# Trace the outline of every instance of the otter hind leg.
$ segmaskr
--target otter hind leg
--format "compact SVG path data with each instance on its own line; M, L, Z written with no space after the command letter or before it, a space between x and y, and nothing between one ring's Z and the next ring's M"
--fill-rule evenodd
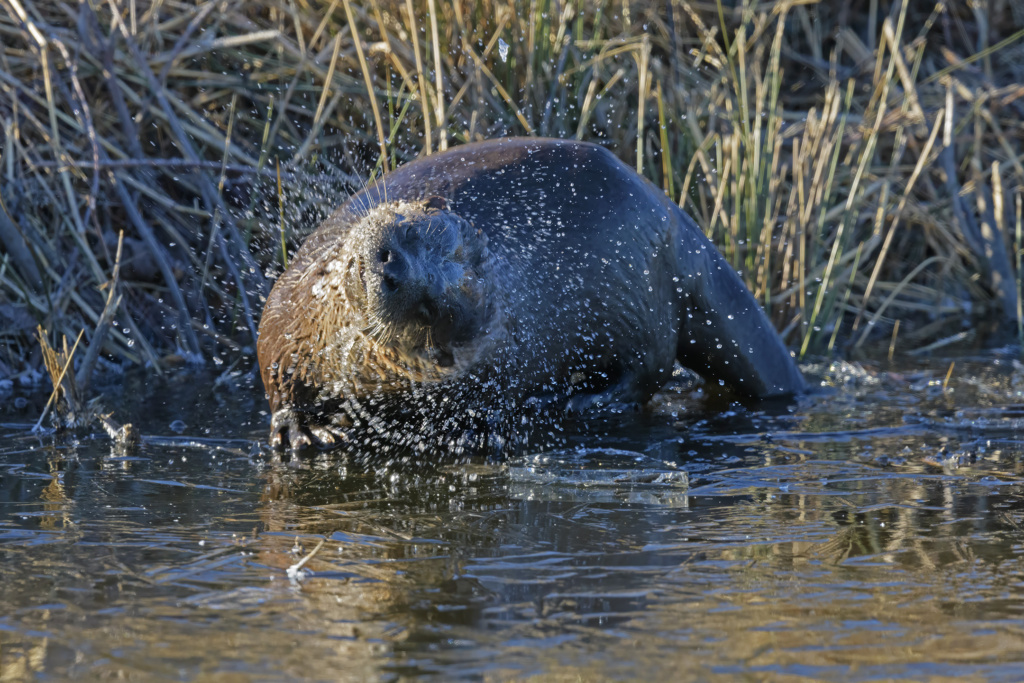
M677 260L680 281L685 284L679 296L680 325L676 356L680 363L711 380L718 380L734 392L753 398L765 398L798 394L805 390L804 381L791 355L758 303L737 274L699 231L695 224L687 217L693 228L684 240Z

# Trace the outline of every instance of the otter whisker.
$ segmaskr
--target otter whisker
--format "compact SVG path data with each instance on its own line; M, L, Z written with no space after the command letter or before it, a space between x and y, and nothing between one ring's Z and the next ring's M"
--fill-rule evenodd
M358 216L363 219L367 218L370 214L372 204L369 195L367 180L362 180L362 192L355 197L353 201L353 205Z
M436 354L436 345L434 341L433 329L428 326L426 333L425 348L428 353L428 357L433 358Z
M374 320L360 330L365 336L377 339L380 331L381 322L377 320Z
M385 346L390 345L393 339L394 333L394 328L378 318L363 330L365 334L379 344Z

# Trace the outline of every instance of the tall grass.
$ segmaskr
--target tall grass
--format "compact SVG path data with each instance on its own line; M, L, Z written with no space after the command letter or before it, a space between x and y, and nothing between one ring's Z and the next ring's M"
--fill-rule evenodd
M689 211L748 282L787 339L802 354L889 346L898 327L897 351L925 350L990 326L1020 331L1020 218L1024 149L1024 12L1011 0L990 0L986 9L964 3L872 0L864 6L786 1L726 4L678 0L506 1L251 0L78 3L55 1L0 0L0 246L0 378L30 375L43 365L33 334L37 323L57 338L82 336L78 374L88 376L95 364L145 364L157 373L185 359L239 369L252 363L258 313L271 282L303 236L353 189L419 155L498 135L540 135L596 141L641 171ZM125 232L119 278L113 279L120 230Z

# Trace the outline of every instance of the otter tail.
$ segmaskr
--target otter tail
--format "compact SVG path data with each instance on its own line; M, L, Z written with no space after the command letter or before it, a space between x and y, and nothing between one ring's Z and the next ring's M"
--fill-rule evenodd
M733 391L754 398L779 397L801 393L807 387L793 358L754 297L737 274L689 216L677 208L682 223L677 248L680 322L677 355L679 362L710 380L720 380Z

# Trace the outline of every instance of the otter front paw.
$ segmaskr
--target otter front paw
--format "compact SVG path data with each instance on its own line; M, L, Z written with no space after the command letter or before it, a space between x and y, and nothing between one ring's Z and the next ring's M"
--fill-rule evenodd
M324 448L328 448L348 440L345 429L346 425L344 419L332 418L325 423L315 423L310 421L306 415L301 414L290 408L284 408L274 412L272 417L269 443L274 447L280 447L296 450L312 445Z
M311 441L307 431L304 427L297 413L289 408L284 408L274 412L272 416L270 434L269 439L271 446L295 449L310 445Z

